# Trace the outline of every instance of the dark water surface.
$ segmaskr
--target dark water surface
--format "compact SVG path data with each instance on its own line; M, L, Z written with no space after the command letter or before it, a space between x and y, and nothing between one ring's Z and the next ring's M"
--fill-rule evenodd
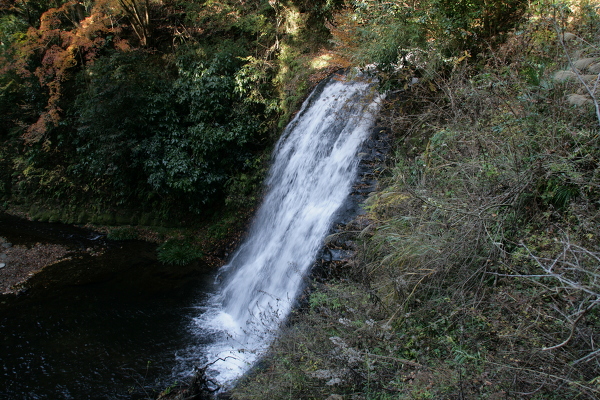
M183 378L184 371L172 372L178 368L177 353L197 345L199 338L189 334L190 319L197 315L195 305L202 296L209 275L199 264L185 267L167 267L156 262L154 245L139 241L109 242L92 232L64 225L24 221L0 214L0 234L14 244L30 245L36 242L63 244L74 250L93 249L102 255L74 254L73 259L48 267L29 282L26 291L16 296L0 296L0 399L132 399L153 398L157 392Z

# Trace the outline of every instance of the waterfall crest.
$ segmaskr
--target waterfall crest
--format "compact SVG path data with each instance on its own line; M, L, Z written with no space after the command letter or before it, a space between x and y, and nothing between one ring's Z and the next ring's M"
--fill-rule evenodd
M285 130L274 151L274 160L266 184L266 195L255 217L246 239L220 273L223 279L220 289L211 298L205 312L194 321L198 330L211 333L214 340L204 351L208 361L219 360L210 366L212 378L224 385L234 380L247 371L270 343L281 321L288 316L306 273L313 262L324 238L330 228L333 215L348 196L355 177L358 163L357 152L368 135L379 106L379 97L370 82L364 79L347 80L330 78L328 82L314 91L305 102L301 110Z

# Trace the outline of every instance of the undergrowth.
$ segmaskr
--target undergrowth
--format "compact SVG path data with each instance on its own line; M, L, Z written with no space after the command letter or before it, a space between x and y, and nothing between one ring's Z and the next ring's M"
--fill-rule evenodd
M380 190L366 202L368 226L357 235L359 253L350 263L351 275L318 287L310 295L306 310L296 313L262 364L233 390L233 398L400 399L600 399L600 311L600 229L599 122L596 95L600 67L599 14L589 2L547 5L532 11L527 21L509 35L504 44L473 59L459 57L432 76L391 95L382 118L395 135L398 146Z

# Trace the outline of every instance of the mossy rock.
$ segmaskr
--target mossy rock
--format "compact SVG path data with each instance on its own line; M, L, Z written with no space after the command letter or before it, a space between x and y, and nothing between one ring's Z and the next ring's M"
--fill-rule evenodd
M103 225L115 225L115 218L114 214L110 213L101 213L98 218L100 224Z
M80 211L75 218L76 223L80 224L84 224L88 222L89 221L89 217L87 213L84 211Z
M188 240L182 240L170 239L157 248L157 256L159 261L165 264L176 265L187 265L195 260L203 257L203 253L198 247Z
M36 206L34 206L30 209L29 214L29 218L33 221L40 221L41 218L45 211L42 209Z
M108 231L107 238L111 240L125 240L136 239L138 238L138 234L137 230L131 227L119 227L117 228L111 229Z
M70 211L68 212L68 216L66 220L67 224L75 224L79 223L79 216L82 212L76 207L71 207Z
M139 220L139 225L146 226L156 226L156 218L151 214L142 214Z
M129 223L127 224L134 225L138 225L140 220L140 218L139 214L135 213L129 217Z
M168 228L175 228L179 225L177 223L172 220L166 219L164 219L159 222L159 225Z
M127 216L119 214L118 214L114 216L115 224L118 225L127 225L131 223L131 218Z
M40 211L37 217L37 220L41 222L48 222L50 219L52 215L52 213L48 211Z
M60 211L50 211L48 217L48 222L55 223L53 222L58 222L61 220L61 216Z

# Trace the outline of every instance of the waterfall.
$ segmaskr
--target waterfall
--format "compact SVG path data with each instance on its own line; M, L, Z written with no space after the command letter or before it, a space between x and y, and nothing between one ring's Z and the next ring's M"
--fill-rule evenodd
M320 85L308 98L297 115L285 130L274 151L274 159L266 184L266 195L254 219L247 238L219 274L220 288L210 299L203 314L194 321L199 335L210 333L212 342L203 350L208 362L219 360L211 365L209 374L223 386L233 381L247 371L271 342L279 325L289 314L307 271L313 262L325 236L330 228L334 214L348 196L355 178L358 162L357 152L368 135L379 106L379 97L367 79L331 79Z

